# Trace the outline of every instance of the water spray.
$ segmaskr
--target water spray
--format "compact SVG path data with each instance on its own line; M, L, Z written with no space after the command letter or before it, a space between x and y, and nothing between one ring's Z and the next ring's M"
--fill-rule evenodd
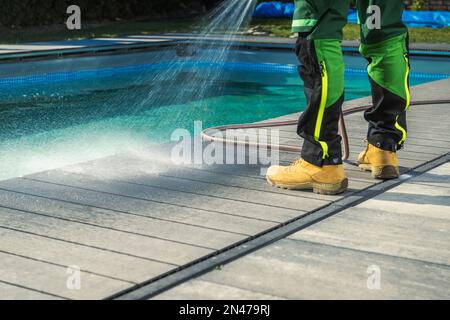
M169 61L164 69L148 78L144 77L138 81L154 84L152 89L144 99L137 105L132 107L135 114L152 106L179 104L188 101L197 101L196 107L205 107L203 99L223 75L224 71L222 67L223 62L228 60L231 53L229 49L233 46L240 30L249 23L256 4L256 0L224 0L214 9L202 19L202 28L193 40L186 44L180 44L176 49L176 54L180 59L172 62L172 52L162 53L160 59ZM186 109L182 115L171 114L170 118L186 116ZM188 69L191 74L187 82L184 78Z

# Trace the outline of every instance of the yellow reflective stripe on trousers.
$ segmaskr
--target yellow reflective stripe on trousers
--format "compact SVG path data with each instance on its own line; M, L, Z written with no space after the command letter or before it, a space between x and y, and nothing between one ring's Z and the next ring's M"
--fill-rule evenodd
M320 141L320 136L322 123L328 97L328 76L325 63L324 61L320 62L322 70L322 86L321 99L317 118L316 123L314 137L317 142L322 146L323 152L323 160L328 156L328 146L326 142Z
M407 134L406 130L402 127L399 125L398 120L399 116L397 116L396 119L395 128L402 132L402 138L399 142L400 145L405 141Z
M407 111L410 105L411 98L410 93L408 81L410 71L408 55L406 53L404 57L405 58L406 66L405 80L404 80L406 96L406 106L404 111ZM398 120L399 116L397 116L395 125L396 129L397 129L402 132L402 138L399 142L400 145L406 140L407 134L406 130L402 127L399 125Z
M406 69L405 80L406 102L406 106L405 111L409 108L411 99L409 87L408 81L410 70L409 65L409 61L408 56L409 55L405 54Z

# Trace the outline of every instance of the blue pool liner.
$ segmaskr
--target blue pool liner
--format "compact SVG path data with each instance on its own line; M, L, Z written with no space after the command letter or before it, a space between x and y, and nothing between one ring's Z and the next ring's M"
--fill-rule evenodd
M450 27L450 12L446 11L404 11L403 18L404 23L409 27L413 28L416 27L429 27L433 28ZM261 3L257 6L253 15L256 18L285 18L292 19L295 7L293 3L284 3L276 1L274 2L265 2ZM348 22L355 24L357 23L357 12L354 10L349 10Z
M271 73L281 73L296 74L298 71L298 66L289 64L263 63L233 62L225 62L221 63L206 61L189 63L183 62L168 62L152 64L144 64L97 69L63 72L55 72L25 76L0 78L0 88L9 89L18 86L27 86L40 83L54 83L71 81L83 79L88 79L104 77L108 77L126 74L161 70L165 70L170 66L172 67L178 63L187 69L192 68L197 70L215 68L227 71L253 71ZM450 74L436 74L411 72L411 78L435 80L450 78ZM345 70L346 75L354 75L367 76L367 69L347 68Z

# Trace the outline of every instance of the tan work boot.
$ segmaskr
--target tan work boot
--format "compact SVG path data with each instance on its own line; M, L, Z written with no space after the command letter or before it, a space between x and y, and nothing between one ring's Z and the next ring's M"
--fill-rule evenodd
M309 163L302 159L300 159L288 166L273 166L268 169L266 177L269 184L282 188L296 190L312 189L315 193L331 195L339 194L345 192L348 186L348 180L345 175L343 165L330 165L319 167Z
M399 173L398 160L396 152L388 151L379 148L373 145L368 143L365 151L361 152L358 158L359 167L363 170L372 172L372 176L377 179L393 179L399 177Z

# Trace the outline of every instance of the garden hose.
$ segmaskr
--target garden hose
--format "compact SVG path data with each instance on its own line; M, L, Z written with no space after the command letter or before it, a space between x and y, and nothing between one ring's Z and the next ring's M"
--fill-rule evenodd
M208 141L220 142L228 144L241 145L256 147L262 147L268 149L276 148L281 151L290 152L301 152L301 147L297 147L284 145L276 145L252 142L250 141L239 141L227 139L223 137L219 137L209 134L210 131L221 131L241 129L264 128L271 128L285 126L292 126L297 125L298 121L296 120L289 120L286 121L255 123L218 126L209 128L202 131L201 136L203 140ZM341 111L339 122L340 131L343 141L343 160L348 160L350 151L349 141L344 118L348 115L355 113L364 111L372 107L372 105L365 105L356 107ZM411 102L410 106L445 104L450 104L450 100L427 100L425 101L417 101Z

